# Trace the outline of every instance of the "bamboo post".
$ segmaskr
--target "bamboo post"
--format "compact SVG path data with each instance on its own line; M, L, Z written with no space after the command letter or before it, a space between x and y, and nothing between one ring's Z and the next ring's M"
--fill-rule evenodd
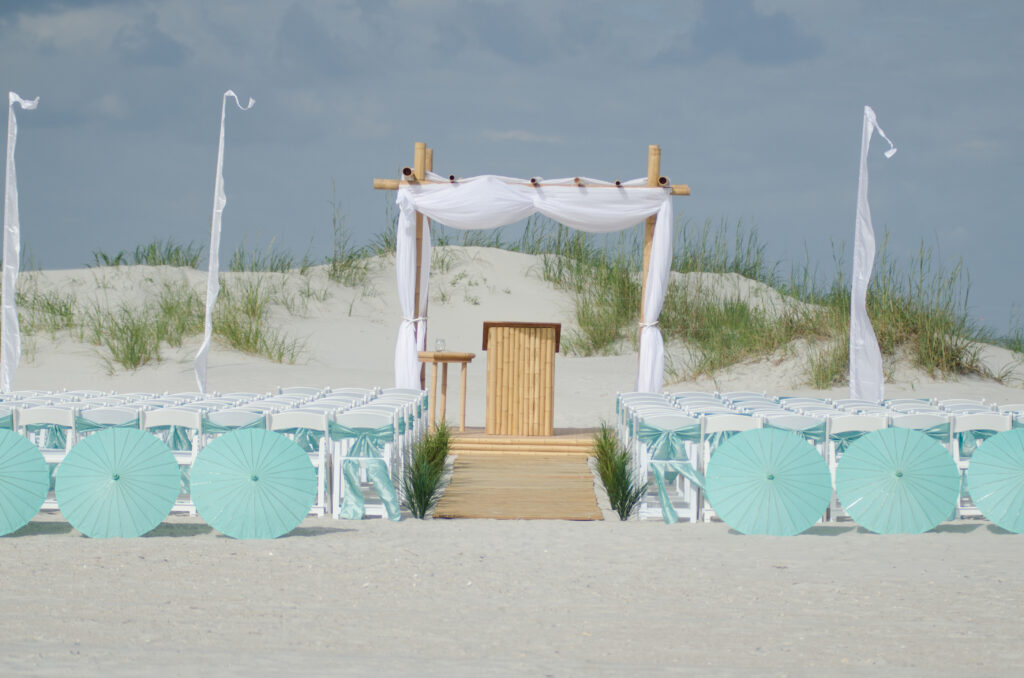
M547 427L548 411L550 407L550 403L547 386L548 377L547 362L547 357L549 349L549 337L551 333L551 329L546 329L540 334L539 360L542 360L539 378L540 403L539 407L541 412L538 434L547 435Z
M656 214L646 218L645 227L645 234L643 256L643 270L641 300L641 313L640 322L644 321L646 287L649 268L650 255L656 222ZM660 146L650 144L648 158L648 187L658 187L661 183L661 155Z
M448 374L448 363L446 360L442 365L442 380L440 408L440 417L442 422L446 422L446 397Z
M510 378L512 381L512 399L511 397L512 410L509 433L514 435L518 432L521 412L521 380L520 376L521 354L521 344L522 332L512 328L511 333L513 347L510 374Z
M497 368L499 364L497 360L494 340L495 328L488 328L487 335L486 379L487 378L485 434L495 434L497 386Z
M546 412L546 421L545 430L548 435L553 434L553 411L554 389L555 355L555 337L556 331L553 329L548 329L548 349L546 352L547 370L546 379L546 391L549 402Z
M501 334L502 356L502 374L500 391L502 396L500 403L499 415L501 418L501 427L499 432L504 434L508 432L508 424L510 416L509 410L511 404L507 396L509 392L510 366L511 353L509 328L502 328Z
M414 318L420 318L421 269L422 265L423 239L423 216L418 211L415 216L416 238L416 263L414 295ZM425 142L414 142L414 156L413 179L421 182L425 177L426 159L427 151ZM425 366L421 365L420 377L421 389L425 388ZM415 336L418 345L419 337Z
M467 378L467 371L468 363L464 361L461 365L460 414L460 432L465 432L465 427L466 394Z
M431 431L435 430L435 414L437 390L437 364L435 361L432 365L432 384L430 394L430 413L429 430Z
M539 328L534 328L531 333L531 401L529 434L534 435L541 435L540 417L542 416L541 409L541 398L540 369L539 361L542 357L540 345L541 336L543 331Z

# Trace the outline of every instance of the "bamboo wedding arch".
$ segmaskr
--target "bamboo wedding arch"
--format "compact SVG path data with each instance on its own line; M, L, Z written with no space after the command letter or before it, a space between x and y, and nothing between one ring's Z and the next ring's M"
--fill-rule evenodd
M669 208L655 214L653 209L648 209L645 221L641 307L641 350L640 363L644 362L644 329L651 328L656 329L658 349L656 377L646 378L638 376L637 390L659 390L663 368L662 339L657 327L657 316L644 322L648 295L648 289L658 217L666 211L671 222L671 208L667 196L690 196L690 187L685 184L672 184L667 177L661 175L661 148L655 144L648 147L648 162L646 182L636 180L628 182L600 182L579 177L551 182L535 178L520 180L493 177L506 183L533 187L537 189L572 186L582 189L614 188L627 191L661 189ZM403 312L412 315L403 319L403 328L410 327L404 339L400 330L399 345L396 349L396 385L411 386L402 376L410 355L415 357L415 351L407 351L400 358L402 342L407 341L410 330L416 349L425 351L427 310L427 300L422 293L426 287L429 265L423 268L425 232L429 238L429 221L424 228L424 215L417 209L415 213L415 251L408 253L415 258L415 266L412 305ZM434 184L458 184L471 179L462 179L452 174L446 178L433 174L434 151L422 142L415 142L413 165L403 167L399 179L374 178L373 189L399 191L400 202L403 189L422 189ZM663 224L666 230L658 247L659 267L666 268L665 257L671 258L671 223ZM655 283L662 288L655 305L659 314L668 272L662 272ZM422 388L425 373L421 364L419 371L419 380ZM404 293L400 282L400 296Z

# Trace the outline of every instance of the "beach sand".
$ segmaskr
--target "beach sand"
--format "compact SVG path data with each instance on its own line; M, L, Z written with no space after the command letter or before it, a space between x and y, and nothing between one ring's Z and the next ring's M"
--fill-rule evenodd
M145 538L92 541L71 528L59 513L41 514L23 529L0 540L0 676L271 675L611 675L1009 675L1024 671L1024 629L1017 618L1024 603L1024 539L977 519L944 524L929 534L880 536L848 523L820 526L791 538L742 536L720 523L666 525L659 521L618 521L599 492L606 522L457 520L345 521L311 517L290 535L273 541L238 541L222 536L198 518L172 516ZM268 391L280 385L387 386L392 383L393 348L399 319L391 269L385 261L361 290L331 285L325 301L311 301L300 317L277 311L277 324L307 345L298 365L281 365L216 346L210 357L210 389ZM571 300L540 281L533 256L477 248L458 248L451 268L432 279L430 342L443 337L448 349L478 353L470 367L468 422L483 425L486 354L480 350L483 320L555 321L572 330ZM199 340L165 351L161 364L109 374L100 351L71 337L36 335L29 340L15 388L193 391L192 359ZM555 426L592 427L613 417L615 392L632 390L637 356L627 353L595 358L557 357ZM818 392L806 385L804 354L796 349L764 361L735 367L711 378L668 383L666 390L755 390L778 394L846 395L844 387ZM894 365L888 395L986 398L990 402L1024 401L1012 354L986 348L992 371L1009 371L1004 383L982 378L934 379L902 363ZM39 274L43 285L73 285L110 303L137 295L147 279L181 272L129 267ZM455 417L457 379L449 385L449 420ZM187 273L189 284L203 288L202 274Z
M4 615L0 615L2 675L295 675L316 672L332 675L700 675L1010 675L1024 667L1024 632L1017 618L1024 601L1024 539L982 522L947 524L925 535L880 536L851 525L821 526L792 538L742 536L720 523L667 526L658 522L464 521L343 522L311 518L289 536L273 541L232 541L194 519L171 518L147 537L129 540L91 540L80 536L56 516L38 520L0 543Z

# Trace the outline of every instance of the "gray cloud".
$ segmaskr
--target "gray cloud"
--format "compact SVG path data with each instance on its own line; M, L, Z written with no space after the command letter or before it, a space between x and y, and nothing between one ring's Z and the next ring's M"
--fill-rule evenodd
M156 15L149 13L141 20L131 25L120 28L115 35L111 47L118 55L123 64L131 66L148 66L175 67L184 65L189 60L189 51L187 47L160 29L156 24Z
M818 37L801 31L792 16L781 11L763 15L755 9L751 0L704 0L698 19L689 31L678 35L674 45L661 54L659 58L672 62L687 62L702 63L715 57L728 56L737 58L741 63L752 66L775 66L791 64L816 58L824 54L824 42Z

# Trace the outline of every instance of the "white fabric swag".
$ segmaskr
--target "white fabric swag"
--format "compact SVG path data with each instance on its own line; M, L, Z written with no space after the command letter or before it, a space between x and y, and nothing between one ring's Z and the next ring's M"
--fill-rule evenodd
M878 124L875 112L870 106L865 106L863 124L858 189L851 298L850 343L850 398L880 401L884 398L884 380L881 355L877 340L866 309L866 297L876 251L875 240L868 198L868 173L867 160L871 137L875 129L889 144L890 148L885 153L886 158L892 157L897 150Z
M4 201L3 236L2 307L2 332L0 336L0 391L6 393L11 391L20 356L20 331L15 300L16 286L20 263L20 228L15 160L15 150L17 134L17 124L13 104L18 103L23 110L31 110L37 107L39 99L25 100L13 91L9 93L9 110Z
M206 394L208 354L212 338L212 313L219 291L219 247L221 235L222 214L226 203L226 195L224 190L223 167L226 105L228 96L232 97L240 110L249 110L254 104L252 97L244 108L240 103L237 96L231 89L223 94L214 193L214 201L210 234L210 244L204 330L204 338L195 358L194 366L198 389Z
M665 296L671 259L673 214L669 188L648 187L646 178L624 182L620 188L611 183L587 178L579 186L574 179L543 180L538 187L525 180L489 175L451 181L430 173L426 181L402 185L398 192L399 219L397 228L396 263L399 299L403 315L395 351L395 382L398 387L419 388L419 376L416 349L425 343L424 318L414 318L416 262L415 213L420 213L447 226L463 230L496 228L522 220L537 212L575 229L596 233L619 231L636 225L649 216L657 215L650 256L641 327L639 365L635 390L657 392L662 388L664 365L664 342L657 323ZM420 310L424 309L427 296L427 276L430 267L429 232L424 228Z

